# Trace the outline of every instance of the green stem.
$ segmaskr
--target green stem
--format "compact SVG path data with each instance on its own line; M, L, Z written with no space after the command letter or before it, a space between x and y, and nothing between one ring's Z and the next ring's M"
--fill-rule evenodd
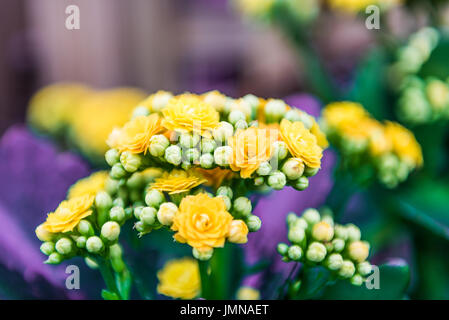
M208 271L209 271L209 261L198 261L200 273L201 285L201 297L205 299L209 299L210 294L210 279Z
M119 299L122 299L122 297L116 283L115 274L111 265L110 261L103 258L98 258L96 261L99 267L100 272L106 285L108 291L109 291L116 294Z

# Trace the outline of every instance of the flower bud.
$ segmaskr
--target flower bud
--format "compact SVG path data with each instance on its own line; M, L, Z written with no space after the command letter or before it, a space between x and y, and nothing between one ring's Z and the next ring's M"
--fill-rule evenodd
M142 163L142 160L140 155L134 154L126 151L122 153L120 157L120 161L124 169L128 172L134 172L138 170Z
M263 177L257 177L255 178L254 179L254 185L258 187L258 186L262 186L263 185L265 181Z
M251 202L248 198L244 197L240 197L236 199L235 200L233 204L233 208L236 212L238 214L242 216L242 217L246 217L250 215L252 211L252 206Z
M348 254L351 259L357 262L361 262L365 261L369 254L369 249L368 245L364 242L360 241L354 241L349 244L348 249Z
M320 168L311 168L306 166L304 170L304 174L306 177L310 177L316 175L318 173L319 169Z
M159 207L161 203L165 202L165 197L163 193L161 191L153 189L149 189L145 196L145 202L148 206L152 207L157 208Z
M346 226L346 230L348 235L348 239L351 241L356 241L360 240L361 236L361 233L359 228L353 224L347 224Z
M140 220L140 215L144 206L136 206L133 210L134 217L138 220Z
M233 125L235 125L238 121L242 120L244 121L246 120L246 116L245 115L242 111L238 110L235 110L231 111L228 117L228 121Z
M54 252L50 254L48 258L45 262L47 264L58 264L62 262L63 258L64 257L60 254L56 252Z
M339 252L343 251L343 250L345 246L345 241L343 239L337 238L332 241L332 245L333 249L335 252Z
M45 241L47 242L42 243L40 247L40 251L44 254L48 256L54 252L55 250L55 245L54 243L50 241Z
M199 150L195 148L191 148L191 149L186 150L185 155L186 159L190 162L188 163L198 163L199 157L200 159L200 154Z
M296 228L294 227L299 227L305 230L308 228L308 224L305 219L301 217L299 219L297 216L296 220L291 223L290 226L291 227Z
M160 157L164 155L166 149L170 144L169 140L168 140L164 135L161 134L157 135L151 136L149 150L151 155L154 157Z
M101 231L101 236L105 239L111 242L113 242L117 240L120 234L120 226L117 222L113 221L108 221L102 226Z
M294 261L299 261L302 256L303 252L300 246L296 245L293 245L289 247L287 254L289 258L290 259Z
M347 240L348 238L348 232L346 227L341 225L335 225L334 229L335 237L343 240Z
M286 158L288 154L288 149L286 144L282 141L277 141L273 143L273 157L279 160L282 160Z
M216 163L221 166L228 166L231 161L232 152L233 152L232 148L229 146L223 146L215 149L214 153L214 157L215 163Z
M87 242L87 238L84 236L80 236L76 238L76 246L79 248L85 248L86 242Z
M298 218L298 216L293 212L289 212L291 213L288 213L286 220L288 225L290 225L294 223Z
M178 211L178 208L174 203L170 202L166 202L162 204L161 204L157 213L157 217L160 223L167 226L170 226L173 222L174 217Z
M227 212L228 211L231 209L232 205L231 199L228 196L220 195L216 197L222 198L225 204Z
M253 288L249 287L240 287L237 292L236 295L237 300L260 300L260 292L257 290Z
M110 196L107 192L101 191L96 195L95 200L95 206L100 209L106 209L110 208L112 204L112 200Z
M235 124L235 126L234 124L236 130L244 130L248 128L248 125L246 121L244 120L238 120Z
M218 188L216 194L217 196L222 195L229 197L231 200L233 196L233 192L231 188L227 186L222 186Z
M265 115L268 123L269 122L277 122L284 116L287 111L287 106L284 101L276 99L271 99L266 103L265 108Z
M110 171L110 176L114 179L119 179L124 178L127 174L126 170L124 168L121 163L117 163L113 165Z
M212 257L213 253L213 248L211 248L199 250L197 248L193 248L192 251L193 256L198 260L202 261L206 261L210 259Z
M167 162L176 166L180 164L181 164L182 159L181 148L176 145L171 145L165 149L165 158Z
M200 139L200 137L198 134L182 133L179 138L179 142L182 147L187 149L195 147L198 143Z
M120 157L119 153L117 149L109 149L105 154L105 159L108 165L112 167L114 165L119 162Z
M144 207L141 211L140 215L139 216L140 220L146 224L151 226L152 224L153 226L156 221L157 215L157 211L155 208L151 207Z
M87 251L94 254L98 253L102 250L104 246L102 240L97 236L92 236L87 239L86 246Z
M350 280L351 284L355 285L356 286L360 286L362 285L364 281L363 277L359 274L355 274Z
M165 107L169 101L173 98L173 94L169 92L164 91L160 91L153 95L152 99L151 108L153 112L161 112Z
M322 243L316 242L312 242L309 246L307 250L306 256L309 261L315 262L317 263L323 261L326 256L327 252L326 248Z
M282 168L282 172L286 175L289 180L296 180L300 178L303 175L304 171L304 164L302 160L298 158L289 158L284 164Z
M139 237L152 231L152 227L147 225L141 221L139 221L134 224L134 228L139 232Z
M211 153L215 150L216 146L217 146L215 141L211 139L206 138L202 138L201 143L201 152L204 154Z
M353 263L349 260L344 260L342 265L338 272L339 275L344 278L349 278L353 276L355 272L355 267Z
M313 225L319 222L321 218L319 213L318 210L317 210L313 208L307 208L303 213L302 218L304 218L309 225Z
M227 237L230 242L239 244L243 244L247 242L248 241L247 236L249 231L247 226L243 220L233 220L230 225Z
M114 199L112 205L115 207L120 207L124 208L125 207L125 203L124 199L123 199L119 197L119 198Z
M254 232L258 231L261 227L261 223L262 225L260 218L255 215L250 215L246 220L247 225L250 232Z
M303 228L297 227L290 227L288 233L288 240L293 243L298 244L302 243L302 242L305 238L305 231Z
M81 220L78 225L77 228L78 232L82 235L87 237L93 235L94 233L94 232L93 228L90 222L86 220Z
M272 188L276 190L280 190L283 189L287 182L285 174L279 171L275 171L270 174L268 178L268 185Z
M209 169L213 167L214 163L214 156L208 153L201 155L200 160L200 166L205 169Z
M262 162L257 170L257 174L260 176L266 176L270 174L272 170L272 167L269 162Z
M112 177L108 177L105 182L105 189L108 194L113 195L117 193L119 186L119 181L111 178Z
M287 244L283 243L279 243L277 246L277 250L280 255L285 256L287 254L289 247Z
M288 110L285 115L284 118L290 121L291 122L297 122L301 121L301 111L297 109L290 109L292 110Z
M55 248L58 253L62 255L67 255L71 253L73 249L73 243L71 239L67 238L62 238L58 240L55 245Z
M300 191L304 190L309 186L309 182L307 177L303 176L294 182L293 186L296 190Z
M126 216L124 208L119 206L115 206L110 209L109 216L112 221L115 221L120 223L125 220L125 216Z
M52 233L46 230L43 224L41 224L35 229L35 233L37 237L40 241L51 241L52 239Z
M341 255L337 253L332 253L326 260L325 264L330 270L334 271L338 270L342 267L343 263L343 259Z
M133 119L140 116L148 116L150 113L147 107L145 106L138 106L133 110L132 115L132 119Z
M324 221L322 221L315 224L312 229L312 237L317 240L320 241L326 242L332 240L334 233L333 227L328 223Z
M217 127L212 132L214 139L222 143L227 141L227 139L233 135L234 131L233 125L229 123L224 121L221 121Z
M362 276L366 276L370 274L371 273L373 268L372 267L371 263L367 262L369 261L365 261L360 263L357 265L357 270Z
M95 270L99 267L96 261L89 257L85 257L84 262L85 260L86 265L91 269Z
M110 246L109 249L109 256L112 258L121 258L122 254L122 250L121 246L117 243L115 244Z

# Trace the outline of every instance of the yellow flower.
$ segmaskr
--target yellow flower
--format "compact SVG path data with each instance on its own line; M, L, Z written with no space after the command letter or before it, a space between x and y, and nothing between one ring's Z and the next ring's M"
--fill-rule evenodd
M164 266L157 274L159 282L157 289L158 293L175 298L188 299L193 299L200 293L201 285L199 267L197 261L191 258L183 258L180 259L168 261Z
M80 180L70 187L68 194L68 199L78 197L84 195L90 195L94 196L100 191L104 190L105 184L108 177L108 171L99 171L94 173L89 176Z
M214 169L210 169L196 168L197 172L206 179L205 185L208 186L212 187L216 189L222 185L223 181L227 181L232 179L235 175L236 174L232 171L228 169L223 169L219 167L215 167Z
M209 104L205 102L198 96L191 94L184 94L175 97L169 101L166 107L162 111L164 118L162 121L162 126L169 130L174 130L182 132L192 132L204 134L207 131L210 131L216 128L219 122L219 113Z
M261 163L270 159L273 152L272 143L277 140L278 134L278 130L270 130L251 127L245 130L238 130L236 134L228 140L228 144L233 150L232 157L230 164L231 169L235 171L240 171L240 176L243 178L249 178L253 172L257 170Z
M399 124L397 123L387 121L385 125L385 133L387 137L391 140L394 152L398 155L398 157L407 162L410 166L414 167L418 167L422 166L423 162L422 152L421 148L419 144L416 140L412 132L411 132Z
M370 116L363 107L363 106L358 103L352 102L342 101L344 102L337 102L327 105L323 111L322 115L325 122L327 126L334 130L339 130L343 126L356 124L362 119Z
M308 130L307 130L302 122L291 122L285 119L283 119L280 126L280 133L282 140L286 143L289 150L293 157L300 158L309 168L321 168L322 148L318 146L316 137Z
M186 243L201 252L207 251L216 247L223 247L233 218L231 214L227 212L225 203L221 197L210 198L206 193L201 193L194 196L188 196L182 199L178 212L175 216L171 229L178 232L174 236L175 240L181 243Z
M161 132L162 130L160 117L156 114L152 114L148 116L139 116L126 123L120 131L117 140L117 147L120 152L128 151L135 154L146 153L149 147L151 141L151 137Z
M323 149L324 149L328 148L329 144L325 134L322 132L317 122L314 120L312 127L310 128L310 132L316 137L318 145Z
M205 103L206 103L210 105L216 110L220 112L224 111L228 98L227 97L216 90L215 90L203 94L202 97Z
M181 170L174 170L170 172L171 173L166 172L160 177L154 180L156 181L150 185L151 189L167 192L170 194L175 194L185 192L190 190L198 186L203 183L208 181L200 175L195 171L191 170L187 171Z
M90 195L84 195L82 196L63 201L54 212L49 214L43 226L48 232L55 233L72 231L78 224L82 219L92 214L92 210L91 207L94 201L94 197Z
M233 220L230 225L228 233L228 240L233 243L243 244L248 242L247 236L249 231L247 226L245 222L242 220Z

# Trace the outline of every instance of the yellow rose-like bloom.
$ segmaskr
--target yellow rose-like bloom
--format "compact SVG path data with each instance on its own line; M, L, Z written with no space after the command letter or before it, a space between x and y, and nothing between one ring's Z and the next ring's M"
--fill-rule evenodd
M308 130L307 130L302 122L291 122L285 119L283 119L280 126L280 134L283 140L287 145L290 152L294 157L299 158L310 168L321 168L322 148L317 143L316 137Z
M82 196L63 201L53 213L48 214L47 218L43 225L46 230L52 233L66 232L71 231L75 228L82 219L92 214L92 210L91 207L94 201L94 196L89 195Z
M272 143L277 140L278 135L278 131L274 130L263 129L252 127L245 130L238 130L236 134L228 140L228 145L233 148L232 158L230 164L231 169L235 171L240 171L240 176L243 178L249 178L253 172L257 170L261 163L270 159L273 152Z
M94 196L100 191L104 190L105 184L108 177L108 171L99 171L94 173L89 176L80 180L70 187L68 194L68 199L78 197L84 195L90 195Z
M319 126L317 122L314 119L314 122L311 128L310 127L310 132L316 137L318 145L323 149L324 149L328 148L329 144L328 140L327 140L326 136L322 131Z
M223 169L219 167L215 167L214 169L210 169L196 168L196 171L208 181L204 183L206 184L204 185L212 187L216 189L222 185L224 181L226 181L230 180L235 177L236 174L232 171L228 169Z
M156 114L152 114L148 116L139 116L131 120L125 124L118 135L116 147L122 152L127 151L135 154L146 153L149 147L151 141L151 137L159 133L163 130L161 126L161 118Z
M191 170L187 171L181 170L174 170L169 173L165 172L160 178L155 179L155 182L150 185L151 189L168 192L170 194L175 194L185 192L190 190L197 186L208 181L200 175L195 171Z
M194 132L200 134L210 131L216 128L219 122L219 113L214 108L214 107L207 103L199 96L191 94L184 94L175 97L169 101L166 107L162 111L164 118L162 121L162 126L169 130L174 130L182 132Z
M164 266L157 274L159 282L157 289L158 293L175 298L188 299L193 299L200 293L201 285L199 267L197 261L191 258L185 258L181 259L173 260L167 262Z
M422 150L419 144L416 140L412 132L397 123L387 121L385 125L385 133L387 137L391 140L393 146L393 150L398 156L398 157L407 162L410 166L417 167L422 166L423 162Z
M227 212L225 203L221 197L210 198L206 193L201 193L194 196L188 196L182 199L178 213L175 215L171 229L178 232L173 236L179 243L186 243L200 251L206 251L216 247L223 247L233 218L231 214Z
M325 122L327 126L331 129L338 131L342 125L348 125L356 124L362 119L370 116L366 111L361 104L353 102L343 101L345 102L337 102L327 105L323 111L322 115Z
M247 236L249 231L247 226L245 222L242 220L233 220L230 225L228 233L228 240L233 243L243 244L247 242L248 241Z

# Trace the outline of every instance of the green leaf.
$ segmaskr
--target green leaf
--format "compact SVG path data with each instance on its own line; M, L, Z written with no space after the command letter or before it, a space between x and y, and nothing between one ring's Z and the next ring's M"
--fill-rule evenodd
M120 300L116 293L111 292L105 289L103 289L101 293L101 297L102 296L104 300Z
M334 283L327 286L321 298L326 299L355 300L397 300L405 298L410 279L410 271L408 265L401 260L397 260L397 261L382 265L379 268L379 289L368 289L365 285L359 286L354 286L347 280L338 280Z
M301 284L298 292L291 298L296 300L303 299L316 299L320 297L323 290L331 279L331 275L330 271L325 268L320 266L314 267L303 267L303 268L299 274L299 279L301 280Z

